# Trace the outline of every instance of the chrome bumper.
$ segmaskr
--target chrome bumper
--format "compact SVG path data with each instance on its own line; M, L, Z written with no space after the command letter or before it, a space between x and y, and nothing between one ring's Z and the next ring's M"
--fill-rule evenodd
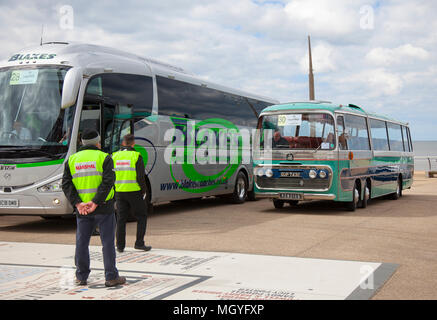
M302 194L303 198L301 201L310 200L335 200L336 196L337 195L331 194L317 194L303 193L299 193ZM279 193L268 193L264 192L262 193L256 193L256 197L259 198L279 199ZM292 199L282 199L285 201L289 201ZM285 192L280 192L283 193L287 193ZM289 192L292 193L294 192Z

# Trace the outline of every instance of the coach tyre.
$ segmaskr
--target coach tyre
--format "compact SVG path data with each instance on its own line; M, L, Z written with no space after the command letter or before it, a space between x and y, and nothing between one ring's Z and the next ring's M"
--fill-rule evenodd
M233 203L238 204L244 203L245 199L246 199L247 195L248 184L246 176L242 171L240 171L237 176L233 194L232 195L231 199Z
M273 204L276 209L280 209L284 207L284 205L285 201L276 199L273 199Z
M366 208L370 199L370 183L367 179L364 185L363 199L360 202L360 208Z
M351 201L346 203L346 206L347 210L351 211L355 211L358 205L358 203L360 199L360 195L359 191L358 186L357 187L358 182L355 182L354 187L352 191L352 199Z
M391 195L391 199L394 200L395 200L399 199L402 195L402 181L401 177L398 177L397 182L396 192Z

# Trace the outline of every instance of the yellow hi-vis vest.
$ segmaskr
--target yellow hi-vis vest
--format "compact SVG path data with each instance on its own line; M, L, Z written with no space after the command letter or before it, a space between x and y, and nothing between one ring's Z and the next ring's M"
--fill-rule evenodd
M98 188L102 182L103 168L103 164L105 159L108 154L98 150L82 150L70 156L68 163L72 177L72 181L80 197L83 202L88 202L92 200L96 194ZM112 188L105 201L112 199L114 195L114 189Z
M140 191L141 188L137 181L136 164L139 158L140 154L139 152L127 150L123 150L114 153L113 156L116 180L115 183L115 192L129 192Z

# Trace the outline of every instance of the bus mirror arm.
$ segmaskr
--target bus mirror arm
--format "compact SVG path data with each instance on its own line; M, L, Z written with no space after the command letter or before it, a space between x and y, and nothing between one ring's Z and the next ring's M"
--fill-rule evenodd
M65 109L74 105L76 102L80 86L83 75L83 72L81 68L74 67L69 69L64 79L62 92L61 109Z

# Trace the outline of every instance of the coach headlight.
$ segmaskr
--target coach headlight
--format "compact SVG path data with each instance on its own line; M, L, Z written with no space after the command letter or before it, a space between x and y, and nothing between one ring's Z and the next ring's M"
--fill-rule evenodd
M262 177L264 174L264 169L260 168L256 170L256 174L258 177Z
M324 179L328 176L327 175L326 171L322 170L319 172L319 174L320 178Z
M58 179L52 182L37 188L38 192L44 193L57 192L61 192L62 190L62 178L60 179Z
M267 169L265 172L265 175L269 178L273 177L273 171L271 169Z
M310 170L309 172L309 176L311 179L315 179L317 176L317 172L314 170Z

